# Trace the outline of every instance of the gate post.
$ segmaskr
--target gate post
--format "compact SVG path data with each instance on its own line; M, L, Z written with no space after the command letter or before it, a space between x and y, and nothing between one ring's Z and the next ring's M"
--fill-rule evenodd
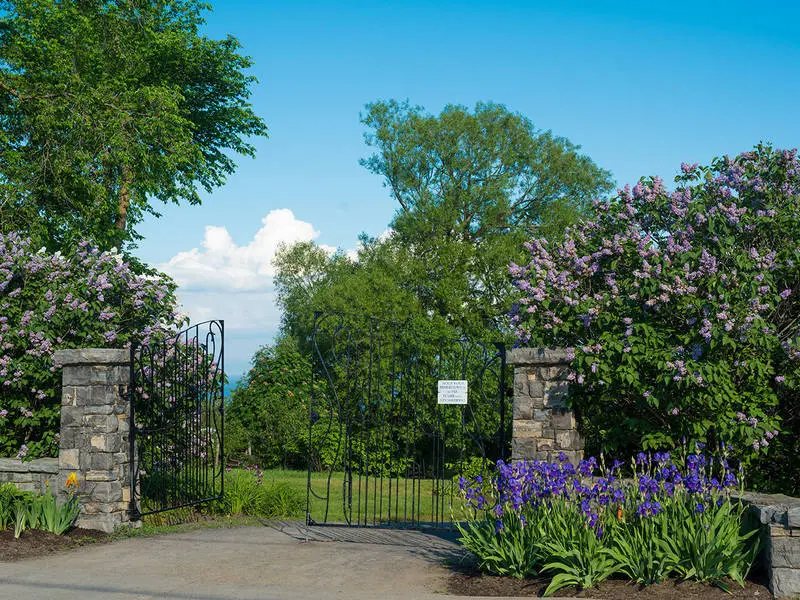
M81 509L76 525L84 528L112 532L124 524L131 524L127 513L130 497L129 397L128 390L130 379L130 354L127 349L93 349L56 350L54 357L55 365L62 367L62 391L59 466L59 495L66 498L65 480L74 472L79 481L78 492Z
M514 366L514 383L512 437L512 460L541 460L554 461L560 452L564 453L573 464L577 464L583 457L583 441L577 429L574 414L565 406L569 385L566 378L570 361L567 350L562 348L517 348L507 352L506 362Z

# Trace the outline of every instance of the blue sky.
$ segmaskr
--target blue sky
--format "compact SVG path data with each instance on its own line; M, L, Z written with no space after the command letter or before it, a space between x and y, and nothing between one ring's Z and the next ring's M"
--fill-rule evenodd
M259 80L251 102L270 127L270 139L256 140L257 158L243 159L227 185L206 196L202 207L166 207L162 218L145 221L139 256L175 276L181 285L181 300L194 320L213 317L226 319L228 372L234 376L244 371L255 348L272 340L279 322L271 280L270 258L278 242L313 238L321 244L346 249L355 247L359 232L377 235L385 230L396 208L380 180L357 164L368 153L358 116L366 103L380 99L408 99L435 114L448 102L472 106L479 101L494 101L530 118L536 126L569 138L616 178L618 185L635 182L642 175L674 176L682 161L706 163L714 156L746 150L763 139L783 148L800 145L800 5L789 2L704 2L622 3L604 2L314 3L217 0L207 18L207 35L218 38L232 33L255 62L252 72Z

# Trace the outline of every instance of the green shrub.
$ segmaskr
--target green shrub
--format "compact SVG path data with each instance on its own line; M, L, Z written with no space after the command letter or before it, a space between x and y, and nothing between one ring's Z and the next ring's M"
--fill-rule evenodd
M38 527L43 530L53 533L57 535L61 535L72 527L80 512L80 504L76 496L70 496L67 501L59 505L56 499L49 490L45 494L36 498L32 504L39 507L39 512Z
M263 483L258 466L247 469L233 469L225 473L225 491L223 500L209 506L208 511L213 512L234 515L247 515L268 518L288 517L300 515L305 508L305 496L286 482L271 483Z
M0 456L16 456L22 459L57 455L61 392L61 373L54 366L52 353L61 348L107 347L122 348L135 336L149 335L177 322L174 285L169 279L140 275L116 252L101 252L86 243L60 253L52 254L32 248L29 240L13 233L6 235L0 234L0 350Z
M567 232L563 241L551 244L544 240L531 240L529 264L509 267L521 295L512 312L512 325L521 344L569 347L572 358L569 374L571 403L580 417L589 444L607 452L629 455L640 449L676 447L684 438L717 447L720 442L731 443L738 459L747 465L775 451L775 436L791 439L800 429L796 398L800 384L800 339L797 335L800 221L800 162L795 151L781 151L762 144L750 152L714 160L709 167L684 164L673 192L658 178L643 179L632 189L625 187L610 201L597 202L590 219ZM785 480L799 482L798 461L792 459L792 443L778 456Z
M60 536L72 527L80 511L80 507L77 497L70 495L66 502L59 504L56 498L49 489L42 495L37 496L30 492L22 492L12 483L0 485L0 530L4 530L13 522L15 537L19 537L26 529L40 529Z
M302 493L285 482L283 483L266 484L266 493L262 510L262 515L269 518L290 517L297 516L303 513L306 507L306 499Z
M15 521L14 513L15 505L20 499L33 496L28 492L23 492L18 489L15 484L11 483L0 484L0 530L5 530L9 525Z

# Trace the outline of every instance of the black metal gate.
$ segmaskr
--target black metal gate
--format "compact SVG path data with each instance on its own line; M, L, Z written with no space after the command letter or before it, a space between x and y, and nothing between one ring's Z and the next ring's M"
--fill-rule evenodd
M224 385L224 322L220 320L200 323L166 339L133 344L131 348L131 411L130 420L131 492L130 513L133 520L146 515L222 498L224 465L223 447Z
M439 336L429 323L396 323L373 319L357 319L341 314L317 313L312 340L312 375L310 401L307 524L340 523L353 526L390 525L418 528L449 528L458 517L458 476L485 473L489 465L509 455L511 407L504 345L461 337L456 339ZM441 381L467 381L467 404L442 404L437 392Z

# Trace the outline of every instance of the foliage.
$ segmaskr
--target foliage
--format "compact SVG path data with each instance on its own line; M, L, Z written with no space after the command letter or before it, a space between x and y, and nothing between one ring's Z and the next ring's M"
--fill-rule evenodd
M525 238L535 233L557 235L565 222L572 222L582 211L587 200L610 190L610 175L585 156L569 140L535 128L529 120L499 105L478 103L472 112L463 106L447 105L438 116L426 114L422 108L391 101L371 103L362 119L369 131L364 138L377 152L361 162L368 170L382 177L400 208L391 224L397 246L408 254L407 280L400 284L415 296L423 312L436 314L460 330L476 336L487 330L497 333L507 329L501 315L507 310L512 289L503 268L510 258L518 255Z
M38 527L43 530L53 533L57 535L61 535L71 527L77 518L80 511L80 505L76 496L71 496L63 503L59 505L56 499L49 490L45 494L38 497L35 502L29 506L29 514L33 506L37 506L39 511L38 518ZM34 523L33 518L29 522Z
M252 60L240 54L240 44L232 35L217 41L200 34L207 5L197 0L165 0L157 2L132 2L125 0L0 0L0 232L22 230L53 250L91 236L103 249L122 247L139 238L133 227L147 213L158 215L152 201L200 203L199 187L208 191L223 184L227 175L234 171L233 153L251 156L255 150L246 138L266 134L265 124L253 112L248 101L255 78L245 74Z
M72 527L80 511L80 506L76 495L77 487L77 479L73 472L67 480L66 485L68 496L65 502L59 504L49 488L41 495L37 496L30 492L19 491L13 483L0 485L0 531L6 529L10 523L14 523L14 535L17 539L27 529L39 529L60 535Z
M281 339L275 346L263 346L252 359L253 366L242 383L234 390L226 411L226 419L243 433L238 455L228 455L228 460L244 458L269 467L280 466L284 468L305 466L308 442L308 400L311 377L311 368L308 356L301 353L291 339Z
M355 260L338 253L330 256L312 242L304 242L280 248L274 260L276 270L275 283L282 312L282 329L285 336L295 338L301 351L309 352L309 344L314 325L315 312L326 312L357 315L362 319L377 318L399 322L421 314L423 309L417 294L420 284L415 278L413 258L409 251L392 236L385 239L372 239L362 236ZM441 319L434 315L439 327L444 325Z
M11 523L15 521L15 506L20 501L27 501L32 498L32 494L20 491L13 482L0 485L0 530L5 530Z
M290 517L299 515L305 507L305 499L299 491L285 482L264 483L261 470L255 466L248 469L227 469L225 476L225 491L222 503L212 506L212 510L231 515L249 515L267 518Z
M732 444L744 462L767 450L780 428L797 431L800 421L796 390L800 384L800 304L795 300L800 284L800 168L795 151L778 151L763 145L736 157L716 159L708 168L684 164L674 192L668 192L660 178L643 179L632 190L626 187L614 199L595 203L592 217L569 231L562 242L551 244L539 239L527 244L531 260L523 266L511 265L511 273L522 295L511 314L520 343L573 347L571 399L593 442L604 449L633 453L637 447L652 448L679 445L682 439Z
M0 374L0 455L26 457L57 455L61 395L60 374L53 363L53 351L63 348L99 347L124 347L136 336L148 336L176 322L174 286L169 279L136 275L116 252L102 252L84 242L73 251L51 254L44 251L34 252L29 240L14 233L0 236Z
M361 164L382 178L401 207L387 233L375 239L363 236L355 258L338 253L330 256L310 241L281 249L275 260L278 298L283 314L283 333L297 338L302 349L312 333L314 311L333 311L402 322L409 318L430 319L441 334L463 333L481 339L506 337L507 327L500 316L509 308L512 290L505 271L509 256L522 255L521 244L531 232L558 228L546 222L550 215L560 214L559 221L573 222L586 200L609 189L609 176L568 141L535 129L527 119L498 105L480 104L471 112L459 106L448 106L438 117L427 115L419 108L391 101L370 104L362 121L370 130L365 139L377 152Z
M498 462L496 474L490 480L480 477L461 481L468 521L459 525L463 544L477 556L482 568L493 573L523 577L544 573L553 574L546 596L569 585L587 589L615 573L647 586L672 576L721 585L727 577L742 585L758 551L757 529L748 530L743 518L745 507L730 495L741 482L722 454L713 459L697 452L674 462L668 453L640 454L631 466L632 478L623 478L620 460L607 469L592 458L575 466L562 460L552 464L541 461L509 463Z

